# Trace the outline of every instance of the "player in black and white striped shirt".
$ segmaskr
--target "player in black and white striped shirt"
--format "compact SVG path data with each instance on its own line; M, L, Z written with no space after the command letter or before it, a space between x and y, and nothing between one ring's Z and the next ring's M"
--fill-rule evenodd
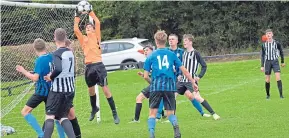
M189 72L192 76L197 82L205 75L207 67L206 63L201 56L200 53L193 48L193 39L194 37L190 34L185 34L183 37L184 48L187 49L184 51L183 58L183 65ZM199 91L194 91L193 87L190 81L184 76L182 76L182 78L180 82L179 81L177 85L178 89L178 94L183 95L185 95L191 102L195 99L202 104L202 106L208 110L213 116L214 119L216 120L220 119L220 116L215 113L207 101L201 97ZM200 64L202 68L200 73L198 76L197 73L199 64Z
M266 32L267 41L266 42L262 44L261 61L261 71L264 72L265 72L266 79L265 80L265 86L267 97L265 98L269 99L270 97L270 77L272 69L275 73L275 75L277 82L278 87L280 96L280 98L284 98L282 92L282 83L280 77L280 72L281 72L278 59L280 53L281 61L281 66L283 67L285 66L284 59L283 51L280 43L273 39L273 33L271 29L268 29L264 32Z
M74 55L72 51L66 47L65 42L67 38L65 29L59 28L55 30L54 35L55 42L57 46L57 50L53 54L53 69L52 73L46 76L44 80L52 81L52 86L47 99L46 110L46 118L44 132L44 138L50 138L53 132L54 126L54 119L59 120L64 129L65 132L68 138L74 138L76 137L71 123L68 119L68 115L73 103L75 87L74 68Z

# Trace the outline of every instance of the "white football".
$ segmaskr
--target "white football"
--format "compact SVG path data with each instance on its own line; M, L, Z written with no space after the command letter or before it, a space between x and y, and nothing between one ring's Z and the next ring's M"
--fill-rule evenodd
M82 13L85 12L89 12L91 10L91 6L87 1L83 0L84 1L80 1L77 6L78 10L78 12Z

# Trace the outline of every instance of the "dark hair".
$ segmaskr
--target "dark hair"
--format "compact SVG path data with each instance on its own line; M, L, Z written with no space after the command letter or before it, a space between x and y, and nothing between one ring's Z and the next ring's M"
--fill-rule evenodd
M144 49L148 48L153 51L155 49L153 45L149 44L145 46L144 46L143 50L146 50Z
M66 38L67 40L66 31L62 28L58 28L54 31L56 32L54 33L56 41L65 42Z
M92 29L95 29L95 27L93 23L89 22L87 24L86 22L85 28L89 25L90 25L94 28Z

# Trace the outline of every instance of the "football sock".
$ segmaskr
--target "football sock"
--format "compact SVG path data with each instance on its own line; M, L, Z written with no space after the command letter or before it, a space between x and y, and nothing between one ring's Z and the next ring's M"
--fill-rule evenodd
M172 125L174 126L178 125L177 119L175 115L173 115L173 114L168 117L168 118Z
M70 120L71 123L75 134L76 138L81 138L81 132L79 124L77 118L75 117L74 119Z
M90 101L92 109L96 109L96 94L92 96L90 96Z
M135 115L134 120L138 121L139 119L142 107L142 103L136 103L135 111Z
M65 138L65 135L63 127L61 126L58 120L55 120L55 122L57 130L59 137L60 138Z
M268 97L269 95L270 97L269 89L270 91L270 82L268 83L269 82L265 82L266 93Z
M68 119L64 119L61 123L62 127L63 125L64 130L67 135L68 138L75 138L75 134L71 123Z
M113 112L117 112L116 111L115 103L112 96L109 98L107 98L108 104L109 102L110 107Z
M215 113L209 104L205 99L201 104L203 105L203 107L207 109L212 115L215 114Z
M149 118L148 121L148 128L150 133L153 134L154 134L155 130L156 123L155 118Z
M200 103L195 99L194 99L191 101L194 107L198 110L201 115L205 114L204 113L204 112Z
M282 91L282 81L280 80L276 82L278 83L277 84L279 91L280 96L283 96Z
M51 138L52 132L53 134L54 126L54 119L47 119L45 122L45 126L44 129L45 127L44 134L44 138Z
M44 134L42 130L35 117L30 113L29 113L25 116L24 117L25 119L36 132L39 137L43 137Z

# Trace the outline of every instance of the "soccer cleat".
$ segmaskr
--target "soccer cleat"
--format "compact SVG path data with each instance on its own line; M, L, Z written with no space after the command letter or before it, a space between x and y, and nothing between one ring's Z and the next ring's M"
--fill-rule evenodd
M215 113L214 115L213 113L213 117L215 120L219 120L220 118L220 116Z
M173 127L174 129L174 138L181 138L181 134L179 128L179 126L177 125Z
M168 120L164 121L161 123L170 123L170 121Z
M96 109L92 109L91 114L89 120L90 121L91 121L95 118L95 114L99 111L99 108L97 106Z
M205 113L201 115L204 117L211 117L211 115L209 114L208 114Z
M120 120L118 116L116 111L113 111L113 115L114 121L115 124L119 124L120 122Z
M280 97L282 100L284 98L282 94Z
M128 123L140 123L139 119L138 121L134 119Z

